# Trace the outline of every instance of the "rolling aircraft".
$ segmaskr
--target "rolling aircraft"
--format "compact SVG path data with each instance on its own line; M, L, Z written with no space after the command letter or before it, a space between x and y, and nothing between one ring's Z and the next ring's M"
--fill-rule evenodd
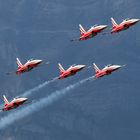
M41 63L42 63L42 60L35 60L31 59L29 60L24 64L21 63L19 59L20 58L16 58L17 62L16 60L18 67L18 68L16 72L16 74L19 74L30 71L31 70L36 67Z
M60 69L60 74L58 78L59 79L63 79L70 76L77 74L76 73L86 67L84 66L86 65L74 65L70 66L67 70L64 70L64 69L60 63L58 63L59 71Z
M88 31L84 31L86 30L81 26L83 25L79 24L80 34L80 38L71 40L72 41L80 40L78 41L80 41L89 39L96 36L96 35L102 31L107 28L107 25L95 25L91 27Z
M21 105L29 99L25 98L14 98L10 103L5 96L4 94L3 97L5 104L4 102L4 107L0 110L5 111L6 111L17 108L17 107Z
M102 69L99 69L95 63L93 63L93 67L95 70L95 74L94 78L97 78L95 79L102 77L106 75L108 75L117 70L125 66L126 65L114 65L110 64L106 66Z
M123 20L120 24L117 24L115 20L112 18L111 17L112 27L111 34L120 32L121 31L128 29L129 27L135 24L140 21L140 19L127 19Z

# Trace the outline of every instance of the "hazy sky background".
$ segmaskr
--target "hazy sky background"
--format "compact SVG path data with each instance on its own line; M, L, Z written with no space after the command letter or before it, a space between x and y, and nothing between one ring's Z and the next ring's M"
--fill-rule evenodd
M2 95L5 94L9 100L38 85L59 75L57 63L60 62L66 68L73 64L83 64L90 66L94 62L101 68L110 63L117 64L128 64L123 69L99 80L86 83L70 92L52 104L37 112L21 119L8 127L0 131L0 140L47 140L121 140L140 140L140 96L139 87L140 79L139 75L140 63L140 40L139 36L140 32L140 23L128 30L115 35L100 35L87 41L79 42L71 42L69 40L79 36L79 29L78 24L81 23L85 29L96 24L106 24L111 27L110 17L113 17L119 23L126 18L140 18L139 11L140 1L136 0L95 0L47 0L0 0L0 62L1 66L0 71L0 104L3 104ZM47 86L28 99L37 101L41 98L51 94L52 92L63 88L69 85L94 74L93 69L85 69L75 76L63 80L59 80ZM21 62L25 63L27 59L33 58L51 62L50 64L43 67L39 67L28 73L23 74L19 76L14 75L6 76L6 72L17 70L16 57L20 58ZM15 111L0 112L0 119ZM19 110L26 106L23 106L16 109Z

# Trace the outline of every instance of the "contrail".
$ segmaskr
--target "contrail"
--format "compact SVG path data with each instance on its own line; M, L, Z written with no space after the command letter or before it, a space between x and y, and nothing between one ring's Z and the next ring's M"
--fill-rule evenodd
M57 77L55 78L51 79L53 80L45 81L44 83L40 84L37 86L27 91L20 95L18 96L24 96L25 97L29 96L34 93L36 92L47 85L57 80L59 78Z
M31 114L51 104L55 101L62 97L64 95L69 91L79 86L92 78L93 77L89 77L89 78L84 79L74 84L72 84L68 86L67 87L60 90L58 90L54 92L50 95L40 99L40 100L34 103L23 108L22 109L12 113L0 119L0 129L4 129L6 127L10 125L16 121L22 119L22 118Z
M57 80L59 78L57 77L56 77L51 80L43 82L45 83L40 84L37 86L33 88L28 90L29 91L26 91L18 96L19 98L21 96L26 97L31 96L29 95L34 94L42 88L51 83ZM0 110L3 106L3 104L0 104Z

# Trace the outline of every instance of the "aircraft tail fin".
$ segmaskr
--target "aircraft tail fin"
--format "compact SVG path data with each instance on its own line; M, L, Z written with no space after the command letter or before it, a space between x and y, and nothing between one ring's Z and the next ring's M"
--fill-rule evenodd
M81 35L82 35L86 32L84 28L83 28L81 24L79 24L79 27Z
M95 71L96 72L100 71L100 70L95 63L93 63L93 67Z
M117 27L118 25L114 19L112 17L111 20L113 28Z
M19 59L20 58L16 58L17 61L16 61L19 69L20 68L23 66Z
M6 97L7 96L3 95L3 99L6 105L7 104L9 103L9 102Z
M61 64L59 62L58 65L60 72L61 73L65 72L65 71Z

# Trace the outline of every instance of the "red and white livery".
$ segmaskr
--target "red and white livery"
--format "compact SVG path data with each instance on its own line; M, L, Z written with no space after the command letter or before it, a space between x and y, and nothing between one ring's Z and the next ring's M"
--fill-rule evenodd
M117 70L124 66L126 65L124 65L120 66L122 65L114 65L110 64L106 66L102 69L99 69L95 63L93 63L93 67L95 71L95 78L99 78L104 76L107 75L108 75Z
M70 66L67 70L64 70L64 69L60 63L58 65L60 72L59 78L57 79L63 79L70 76L77 74L76 73L86 67L84 66L86 65L74 65Z
M2 109L3 111L7 111L13 109L14 109L21 105L29 99L25 98L14 98L10 103L5 96L6 95L3 95L4 103L4 107Z
M83 25L79 24L80 34L80 36L79 41L84 40L86 40L96 36L96 35L102 31L107 28L107 25L102 25L96 26L98 25L92 26L88 31L84 31L86 30L81 26Z
M28 60L25 64L22 64L18 58L16 58L17 62L18 68L16 72L16 74L19 74L30 71L31 70L36 67L41 63L42 63L42 60L36 60L38 59L34 60L32 59Z
M115 20L112 18L111 17L112 27L111 33L118 33L119 32L127 29L131 26L135 24L140 21L140 19L127 19L123 20L120 24L117 24Z

